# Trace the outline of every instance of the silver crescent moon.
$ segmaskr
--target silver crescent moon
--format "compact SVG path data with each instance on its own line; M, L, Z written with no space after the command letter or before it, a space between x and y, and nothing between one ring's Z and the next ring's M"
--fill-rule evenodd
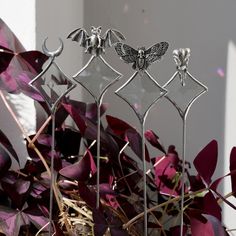
M60 46L54 51L50 51L47 49L46 42L48 38L45 38L43 43L42 45L42 49L45 54L50 57L56 57L60 55L63 50L64 46L63 42L61 38L59 38L60 44Z

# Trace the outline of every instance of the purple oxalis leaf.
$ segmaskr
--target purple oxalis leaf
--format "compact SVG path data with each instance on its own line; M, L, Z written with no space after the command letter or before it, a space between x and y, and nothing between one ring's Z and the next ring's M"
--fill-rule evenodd
M85 132L85 131L87 127L87 126L79 113L73 106L69 104L64 104L64 103L62 104L65 109L70 115L75 122L80 131L83 136Z
M97 105L94 103L90 103L92 104L87 104L86 108L86 112L85 116L90 119L94 121L98 120L97 119ZM102 105L101 103L100 110L100 115L102 116L105 112L107 110L108 104L104 103Z
M12 205L16 206L16 208L21 209L25 203L26 200L29 193L31 182L26 180L20 179L16 179L14 183L13 184L11 179L10 182L8 178L4 178L3 180L2 178L1 184L3 189L8 195L12 201Z
M95 164L92 156L89 150L87 150L85 156L78 162L71 165L67 166L59 171L60 174L65 177L74 180L81 181L85 181L89 179L90 174L94 174L96 170Z
M19 160L18 156L9 140L4 133L0 130L0 142L5 148L9 153L18 163L19 165Z
M176 184L174 177L175 178L177 174L178 164L179 164L179 160L178 156L174 153L168 153L167 155L155 158L154 169L155 167L155 181L156 185L162 194L172 195L173 196L177 196L181 187L181 183L179 183L174 190L173 188ZM175 180L178 181L178 179Z
M10 63L13 57L14 57L14 53L10 50L1 46L0 47L0 74L6 70Z
M216 166L217 162L218 148L217 142L214 140L213 140L202 150L200 152L194 160L193 163L199 174L203 179L206 183L208 185L210 185L211 181L211 178L214 173Z
M48 218L44 216L44 215L40 209L36 206L32 206L34 207L29 207L26 209L22 211L27 215L27 216L29 220L29 221L33 223L37 229L39 229L45 226L48 222ZM45 227L43 231L48 230L49 227Z
M217 236L214 233L214 231L210 222L209 221L205 222L203 222L196 218L191 217L190 219L191 229L192 236L200 236L198 235L205 236Z
M236 171L236 147L233 147L231 151L230 158L230 167L229 167L231 172L234 171ZM236 175L234 174L235 175L231 175L231 183L233 195L236 197Z
M21 92L25 93L33 98L39 95L35 96L30 86L25 84L25 86L21 87L22 80L21 74L24 73L25 75L23 79L29 81L38 74L41 70L44 63L48 58L47 56L42 53L38 51L30 51L26 52L24 48L18 39L2 20L0 18L0 34L1 56L1 60L4 60L4 63L1 63L0 71L2 72L0 76L1 80L0 87L5 90L12 93L17 93ZM32 76L28 76L31 72Z
M133 129L130 129L126 131L126 135L128 140L130 144L131 149L132 149L137 156L142 160L142 140L140 135L137 131ZM148 150L145 144L145 157L146 161L150 162L150 158Z
M215 217L220 221L221 221L221 209L218 203L217 204L217 199L215 197L210 190L204 197L203 200L203 207L204 213L207 213L205 214L211 215Z
M94 209L93 212L93 217L95 225L94 226L94 232L96 236L103 236L105 233L108 227L106 220L104 216L101 212L102 211L100 211L96 209Z
M174 226L176 227L172 227L170 228L171 236L179 236L180 234L180 226ZM186 234L188 230L187 226L184 225L183 228L183 235L186 236L188 236Z
M3 233L7 236L19 236L20 228L22 226L29 225L29 220L27 216L24 212L6 207L4 206L0 206L0 227Z
M152 146L156 147L156 148L165 154L166 154L166 152L162 144L160 143L159 138L152 130L148 130L145 132L145 136L146 138Z
M108 125L108 126L115 134L124 138L125 138L126 131L129 129L134 129L134 128L125 122L115 117L114 117L107 115L106 118Z
M85 201L87 205L93 209L97 208L96 207L96 194L94 190L93 189L89 189L87 185L83 182L79 182L78 185L79 194L81 198ZM101 204L100 207L101 209Z
M11 166L12 162L10 157L9 155L1 145L0 146L0 175L1 177L8 171Z

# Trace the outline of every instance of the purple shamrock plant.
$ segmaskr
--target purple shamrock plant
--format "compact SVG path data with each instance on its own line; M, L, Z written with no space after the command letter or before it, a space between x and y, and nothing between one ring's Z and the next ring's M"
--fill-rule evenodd
M54 197L53 225L54 235L60 236L64 235L127 236L125 235L141 236L143 231L143 181L141 139L141 135L136 129L126 122L110 115L105 115L108 105L103 103L100 108L100 114L103 121L101 125L100 180L100 201L99 208L96 207L96 168L97 104L90 104L65 98L58 106L55 116L55 155L51 154L52 134L52 121L49 117L35 135L27 136L24 132L29 158L25 165L15 169L11 169L12 160L18 161L27 157L17 155L10 141L4 133L0 130L0 235L15 236L48 235L49 225L50 165L54 157L54 169L56 177L56 183L53 187ZM172 144L167 148L163 146L157 134L152 130L146 130L145 137L148 143L145 148L145 160L149 168L146 173L148 217L148 235L179 236L180 232L180 216L181 188L184 187L184 235L200 236L198 235L221 236L229 235L229 231L222 221L222 202L236 210L236 206L227 199L231 196L236 197L236 146L232 150L229 161L229 172L225 176L213 179L218 159L218 148L217 143L214 139L202 149L192 163L198 173L193 176L190 163L182 163L177 151ZM1 89L10 92L23 92L41 104L45 104L42 97L35 91L28 87L26 82L34 77L16 76L21 74L28 75L32 73L40 73L43 62L47 57L41 53L32 51L26 53L27 59L19 57L19 52L25 51L9 30L1 21L0 28L0 64ZM232 192L225 196L219 191L219 186L225 177L231 177ZM6 100L3 100L9 111L23 132L23 128ZM69 116L73 119L76 127L67 126L65 121ZM187 177L183 184L181 176L183 165ZM45 59L35 66L36 59L35 55ZM151 145L157 155L152 156L150 150ZM15 48L10 43L14 38ZM6 81L6 75L11 76ZM18 60L17 64L12 62Z

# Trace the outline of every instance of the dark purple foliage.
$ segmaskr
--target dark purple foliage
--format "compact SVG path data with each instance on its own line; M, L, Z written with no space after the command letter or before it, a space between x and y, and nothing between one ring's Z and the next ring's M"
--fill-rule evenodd
M179 159L177 155L172 153L170 153L165 156L163 156L155 158L154 169L155 167L155 182L157 187L161 193L175 196L179 194L179 192L181 185L177 175L177 171L179 167ZM177 179L173 178L177 177ZM174 186L176 186L175 190Z
M1 77L0 88L8 92L13 93L17 93L22 92L34 99L42 101L42 97L27 84L41 71L43 63L49 58L42 53L38 51L26 51L22 45L16 37L12 32L0 18L0 49L2 50L0 56L1 56L0 79Z
M0 130L0 142L3 146L15 160L19 163L19 159L18 156L9 140L4 133Z
M230 166L229 168L231 172L236 171L236 147L233 147L231 151L230 158ZM232 193L233 191L235 198L236 196L236 174L232 174L231 177Z
M90 104L65 98L56 110L55 154L52 156L52 121L47 125L34 143L50 168L52 157L55 161L54 169L57 182L55 186L60 202L62 197L72 200L79 208L81 203L92 212L95 236L102 236L107 233L112 236L126 236L130 235L139 236L143 234L143 218L141 217L126 229L122 227L133 218L143 212L143 196L142 139L139 131L126 122L114 117L107 115L105 126L102 119L101 129L100 158L100 207L96 209L97 180L96 174L97 168L95 164L96 160L97 138L97 107L95 103ZM159 206L148 215L148 228L155 235L179 236L180 232L179 218L180 212L180 195L183 184L185 193L184 202L184 236L222 236L227 234L221 219L221 206L217 200L221 199L235 210L236 206L219 192L218 186L225 177L231 176L232 190L235 197L236 191L236 147L232 149L230 157L230 173L211 181L216 168L218 151L217 143L214 139L198 154L194 161L194 165L198 173L194 176L190 172L190 163L182 164L174 145L170 145L167 152L157 135L151 130L147 130L144 137L155 148L155 158L150 158L148 149L146 145L144 150L148 168L147 177L147 202L149 208ZM19 158L7 137L0 130L0 234L5 236L34 235L48 223L49 212L50 176L46 170L44 165L32 146L27 146L28 153L31 159L19 170L10 170L12 158L19 163ZM0 19L0 88L12 93L23 93L36 100L42 105L48 115L50 115L50 111L39 93L33 89L28 84L41 70L48 57L39 51L26 51L10 29ZM65 224L61 224L62 216L81 214L71 207L63 207L65 213L61 213L56 201L54 201L53 210L53 218L57 235L67 235ZM69 116L73 119L77 127L73 129L68 127L66 120ZM108 104L102 104L100 112L101 116L105 113ZM181 175L183 166L186 173L186 180L182 183ZM80 150L81 144L88 150ZM119 151L127 144L129 148ZM159 151L163 152L164 156L158 156ZM44 227L44 231L48 232L48 227ZM72 223L72 228L76 226ZM33 139L34 135L29 138Z
M152 130L148 130L145 132L145 136L146 138L152 146L156 147L156 148L165 154L166 154L166 152L162 144L160 143L159 138Z
M19 236L20 228L20 227L25 225L29 225L30 222L26 214L23 212L19 210L14 209L3 206L0 206L0 227L4 234L14 236Z
M0 177L4 176L5 174L9 169L10 168L12 163L11 159L9 155L1 145L0 147Z
M127 140L129 141L130 145L131 148L138 157L142 160L142 140L140 135L137 131L133 129L130 129L126 131ZM148 150L145 144L145 157L146 161L150 162L150 158Z
M90 176L90 174L94 174L96 171L96 167L92 156L89 150L87 150L85 156L78 162L71 165L67 166L59 171L60 174L65 177L70 179L75 180L82 182L88 180Z
M206 183L208 185L210 185L212 176L214 173L216 166L217 163L218 149L217 141L213 140L201 151L200 152L194 160L194 165L197 170L199 174L203 179Z
M211 215L215 217L220 221L221 221L221 209L218 203L217 204L217 200L211 191L210 191L204 196L203 201L203 210L205 214Z

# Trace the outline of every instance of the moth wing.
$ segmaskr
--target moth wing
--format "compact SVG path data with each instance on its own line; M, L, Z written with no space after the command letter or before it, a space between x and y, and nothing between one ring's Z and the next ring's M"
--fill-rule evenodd
M106 47L110 47L114 45L114 44L119 42L123 40L125 40L125 38L122 33L114 29L108 29L102 38L104 41L104 46Z
M148 49L147 49L145 53L146 53L147 57L146 60L148 64L150 64L156 61L161 59L161 58L166 52L168 48L169 44L166 42L162 42L158 43L152 46Z
M120 43L121 42L117 43L116 42L115 49L117 53L121 58L122 59L127 63L132 63L136 62L138 54L138 51L134 49L126 44Z
M89 36L85 29L81 28L77 28L79 29L76 29L70 33L67 37L67 38L71 38L73 40L71 41L75 41L78 42L80 46L85 47L86 47L87 43L87 39Z

